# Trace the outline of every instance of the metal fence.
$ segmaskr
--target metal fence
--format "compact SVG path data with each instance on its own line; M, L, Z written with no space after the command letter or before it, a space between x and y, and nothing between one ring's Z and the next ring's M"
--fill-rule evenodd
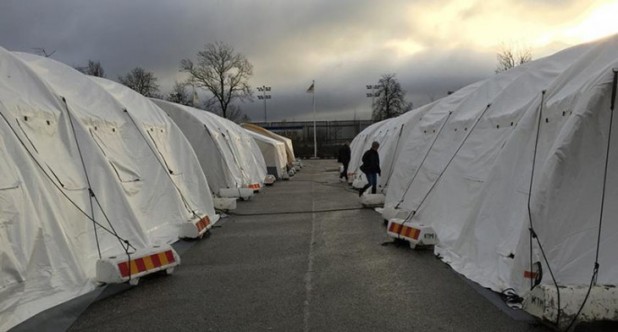
M316 121L317 151L318 158L336 158L339 147L346 141L351 142L354 137L364 129L374 122L370 120L350 120L346 121ZM313 157L314 152L313 121L305 121L301 122L255 122L253 123L273 132L291 139L293 143L294 151L296 156L302 158L308 158Z

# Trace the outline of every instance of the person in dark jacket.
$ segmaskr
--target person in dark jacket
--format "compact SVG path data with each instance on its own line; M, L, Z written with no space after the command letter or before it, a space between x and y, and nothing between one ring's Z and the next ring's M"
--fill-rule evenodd
M377 189L377 175L381 175L379 156L378 151L379 143L375 141L372 144L371 148L364 153L362 159L362 164L360 168L365 174L368 181L368 184L362 188L359 192L359 197L363 195L364 191L371 187L372 187L372 194L375 194Z
M351 157L351 152L348 141L347 143L346 141L339 150L338 154L338 158L337 161L343 164L343 168L339 178L341 179L345 178L346 183L348 181L348 177L347 173L348 171L348 167Z

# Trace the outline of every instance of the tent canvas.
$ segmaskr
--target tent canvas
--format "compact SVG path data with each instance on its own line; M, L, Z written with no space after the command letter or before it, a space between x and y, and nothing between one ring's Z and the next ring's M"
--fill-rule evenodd
M615 54L618 47L618 36L597 42L578 46L518 67L474 85L439 102L422 117L425 122L435 117L434 127L445 127L430 145L421 138L423 122L410 133L396 163L392 176L400 186L388 186L387 204L405 209L411 214L407 222L418 222L433 226L441 240L435 251L457 271L484 286L500 292L511 287L524 296L530 289L531 264L539 262L545 272L551 267L559 285L589 285L597 242L595 236L600 234L599 283L615 285L618 280L618 265L610 257L616 250L617 227L604 222L601 234L598 225L601 212L607 217L615 214L618 192L612 189L606 191L605 211L600 211L603 182L601 177L607 146L613 70L618 64ZM616 178L610 168L605 186L614 189ZM618 161L615 153L616 145L612 142L609 160L610 166ZM534 226L539 242L530 243L529 225ZM442 103L450 103L450 113L435 114L434 109L444 108ZM553 284L550 274L543 273L541 284ZM408 151L423 150L416 146L429 147L427 152L414 155ZM545 248L547 260L543 258L539 243Z
M348 174L350 178L362 172L360 172L359 168L362 163L361 160L363 153L370 147L372 142L370 136L379 128L384 124L386 120L375 123L369 126L363 130L354 138L350 144L351 154L350 161L348 167Z
M191 144L195 152L214 194L218 194L220 189L227 188L261 188L266 174L265 163L255 142L241 127L212 113L186 106L157 99L152 99L154 103L161 107L180 128Z
M271 138L250 130L246 131L256 142L262 154L265 161L268 173L273 175L278 179L288 178L286 168L287 159L286 155L285 144L280 141Z
M68 66L48 58L22 53L16 53L19 58L42 77L58 93L66 100L66 108L75 121L75 127L81 128L86 136L78 140L94 143L93 150L105 156L107 163L113 170L115 175L106 181L116 181L122 188L140 226L154 243L173 243L179 238L179 226L196 216L183 202L169 174L168 170L161 166L159 158L150 148L148 142L142 134L136 122L124 111L125 107L110 94L85 75ZM91 149L84 151L84 158L88 160ZM92 177L99 174L93 172Z
M256 125L254 124L244 123L240 125L246 129L282 142L285 144L286 156L288 165L292 165L296 160L293 147L292 140L288 138L275 133L262 127Z
M544 94L537 94L498 157L482 196L465 226L463 234L445 254L449 258L462 254L465 258L452 263L468 275L474 266L479 266L481 258L498 267L493 270L482 268L486 274L482 279L475 271L473 276L494 289L510 287L525 295L530 289L530 281L525 272L531 270L531 264L541 262L544 273L542 283L553 284L548 271L550 267L559 285L588 285L591 278L596 249L598 244L600 269L596 279L599 284L614 285L618 282L618 267L613 256L616 251L617 224L606 221L617 214L618 193L612 189L605 191L605 204L602 210L603 188L614 188L618 181L611 167L617 163L615 137L609 142L609 124L613 71L618 65L615 55L618 48L618 38L614 37L605 40L571 49L578 56L551 81ZM476 250L473 243L464 240L466 235L485 227L488 218L494 219L494 238L487 245L491 250ZM488 209L488 205L509 194L510 198L506 204ZM534 228L538 241L530 242L529 229ZM610 168L605 182L603 176L606 159ZM547 261L542 256L539 243L545 248ZM482 254L477 256L466 255L471 249ZM513 211L509 214L501 214L506 209ZM530 204L528 213L528 195L530 191ZM600 225L602 214L606 222Z
M121 253L125 250L114 233L136 247L143 247L151 241L137 219L123 187L110 179L116 176L111 166L84 129L70 114L60 94L55 91L30 68L12 53L0 48L0 105L1 157L0 187L0 255L3 259L0 268L0 330L6 330L39 312L93 290L97 286L93 280L96 260L102 255ZM95 195L89 195L89 187ZM100 224L94 225L92 219Z
M209 186L193 149L181 131L165 112L155 105L151 100L123 85L103 78L89 77L121 103L132 120L138 127L142 136L158 159L161 166L167 172L177 191L180 199L190 213L187 217L194 217L201 218L207 214L211 222L215 223L218 219L213 206L212 197Z
M208 186L190 147L180 132L166 116L146 99L120 86L114 97L90 78L67 66L50 59L22 53L12 53L0 48L0 132L2 136L0 144L0 225L0 250L0 273L0 330L5 330L40 312L94 290L97 260L102 257L123 255L130 251L148 248L155 244L173 243L178 239L181 226L195 225L187 221L209 215L212 222L216 221ZM145 128L154 130L150 140L146 137Z

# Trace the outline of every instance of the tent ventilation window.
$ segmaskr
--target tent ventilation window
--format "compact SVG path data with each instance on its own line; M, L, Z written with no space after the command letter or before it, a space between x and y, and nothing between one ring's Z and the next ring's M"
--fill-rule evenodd
M151 144L150 144L140 128L135 121L131 116L126 109L124 111L133 124L137 129L144 141L156 157L157 152L161 158L163 160L162 162L157 158L163 168L167 170L170 175L173 175L174 173L163 153L162 149L157 145L157 141L151 132L155 133L154 132L154 127L150 127L150 131L150 133L146 127L145 131L150 138L154 146L154 149ZM199 217L197 214L195 209L193 209L181 190L171 176L169 178L171 182L174 186L178 192L184 204L186 209L195 216ZM163 138L161 147L162 147L164 151L168 152L168 156L170 150L168 146L163 143L167 141ZM180 171L175 174L182 174ZM164 131L162 128L161 130L162 134ZM155 153L155 149L158 150ZM174 160L171 157L170 160ZM181 168L176 168L179 170ZM167 146L167 150L165 149Z
M64 161L72 158L64 149L57 147L58 141L55 139L48 139L59 134L56 128L51 127L51 120L44 119L36 116L32 117L24 116L24 119L28 119L28 123L22 122L16 119L17 126L36 154L42 158L44 167L51 172L53 178L64 190L73 190L77 191L86 189L84 181L75 171L70 164L68 166Z
M147 132L147 133L153 144L157 152L164 164L164 168L172 175L176 174L177 175L182 173L180 167L173 162L174 160L170 151L173 148L165 143L169 140L163 137L159 137L155 131L154 133L154 129L151 129L151 132ZM160 130L161 134L165 131Z
M139 182L141 178L135 167L130 160L126 160L117 155L130 155L119 138L115 137L105 137L110 134L104 130L99 131L95 135L96 125L90 132L94 141L108 161L120 181L124 183L133 182Z

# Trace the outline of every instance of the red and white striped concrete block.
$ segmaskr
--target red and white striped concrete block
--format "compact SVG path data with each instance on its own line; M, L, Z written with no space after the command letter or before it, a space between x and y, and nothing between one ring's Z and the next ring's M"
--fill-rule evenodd
M160 246L154 246L150 248L141 248L132 253L127 254L123 253L116 256L112 256L104 258L98 260L96 266L96 277L97 281L105 283L122 283L130 280L137 281L140 277L163 270L171 274L176 266L180 264L180 257L170 245L162 245Z
M184 238L198 238L203 236L212 226L214 223L207 214L205 216L199 219L197 218L193 219L186 223L180 225L179 237Z
M247 185L247 188L251 189L255 193L259 192L261 189L262 185L259 183L255 183Z
M437 235L431 226L424 225L419 223L411 222L407 222L403 219L394 218L389 220L387 227L387 234L391 237L407 241L413 249L416 245L434 245L438 244L438 239Z

